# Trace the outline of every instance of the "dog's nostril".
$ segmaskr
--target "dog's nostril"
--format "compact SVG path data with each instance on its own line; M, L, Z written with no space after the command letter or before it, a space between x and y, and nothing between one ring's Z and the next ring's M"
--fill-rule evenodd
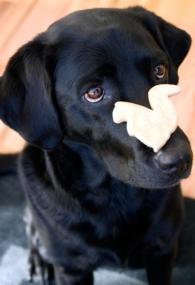
M170 154L165 153L161 151L159 151L154 157L154 161L156 166L161 170L164 172L169 173L179 172L178 173L178 174L181 173L186 170L186 164L184 160L180 158L176 155L177 156L174 156Z

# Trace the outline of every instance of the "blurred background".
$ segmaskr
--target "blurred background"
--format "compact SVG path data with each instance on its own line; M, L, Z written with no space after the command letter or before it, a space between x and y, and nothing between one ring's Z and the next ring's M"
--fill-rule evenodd
M51 23L71 12L75 10L98 7L116 7L121 8L136 5L140 5L149 9L181 28L186 30L195 42L195 1L191 0L114 0L35 0L0 0L0 24L1 28L0 47L0 74L2 73L10 56L23 44L31 39L38 33L45 30ZM180 77L180 84L182 88L182 94L174 99L179 115L179 125L187 134L191 142L195 154L195 44L193 43L189 54L183 63L179 71ZM0 122L0 153L11 153L20 151L24 146L24 142L20 136ZM183 195L195 198L195 166L194 164L191 176L182 182Z

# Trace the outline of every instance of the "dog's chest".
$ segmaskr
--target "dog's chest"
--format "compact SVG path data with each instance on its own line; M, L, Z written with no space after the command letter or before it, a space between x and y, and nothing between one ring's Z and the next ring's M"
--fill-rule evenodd
M85 187L80 187L79 199L69 199L72 194L62 195L57 202L54 190L55 200L48 194L53 191L47 189L44 178L43 167L36 168L36 173L33 165L28 165L28 173L24 174L23 182L29 204L32 212L35 225L40 235L41 243L46 247L50 261L59 263L70 262L76 266L80 263L80 259L85 260L87 266L98 266L101 264L114 264L124 262L126 257L137 247L147 229L147 212L143 211L143 207L146 191L139 189L134 189L115 180L101 181L97 180L98 188L85 191ZM80 182L78 180L76 184L78 186Z
M78 262L81 257L91 266L98 266L103 264L107 265L120 264L125 262L127 258L139 244L147 228L146 223L142 223L142 204L144 200L144 192L143 196L138 193L128 192L124 189L119 189L109 197L107 205L101 210L92 212L84 210L71 208L73 210L62 208L56 209L56 205L52 205L52 201L43 199L44 203L42 206L39 198L39 207L40 211L34 208L32 200L31 203L34 218L43 243L46 247L48 251L48 255L54 262L63 262L69 259L73 264L75 259Z

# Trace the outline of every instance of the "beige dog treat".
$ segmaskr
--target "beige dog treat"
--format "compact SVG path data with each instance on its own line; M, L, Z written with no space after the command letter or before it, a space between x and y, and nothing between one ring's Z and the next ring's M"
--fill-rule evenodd
M136 104L128 102L124 102L120 101L116 102L115 107L113 111L113 121L118 124L123 122L127 122L127 131L130 136L133 136L149 147L153 148L154 152L156 152L163 147L177 127L178 123L177 113L173 104L168 97L178 94L180 91L180 87L176 85L165 84L161 84L153 87L149 90L148 95L150 105L152 109Z

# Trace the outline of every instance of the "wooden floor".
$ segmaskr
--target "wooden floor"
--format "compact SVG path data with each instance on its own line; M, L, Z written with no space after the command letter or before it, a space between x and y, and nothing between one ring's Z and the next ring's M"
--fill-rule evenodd
M38 33L45 30L53 21L75 10L96 7L125 7L133 5L141 5L151 10L180 27L187 30L195 41L195 1L189 0L113 0L85 0L35 0L0 0L0 22L1 26L0 49L0 73L3 72L5 66L8 59L21 45L29 40ZM184 62L179 71L180 75L180 84L183 90L182 95L175 99L175 103L177 107L180 117L180 125L188 135L192 144L193 150L195 152L195 77L195 44L193 44L190 52L187 58ZM20 150L24 144L23 140L15 133L0 123L0 152L14 152ZM195 198L195 167L194 165L191 177L183 182L183 188L184 194Z

